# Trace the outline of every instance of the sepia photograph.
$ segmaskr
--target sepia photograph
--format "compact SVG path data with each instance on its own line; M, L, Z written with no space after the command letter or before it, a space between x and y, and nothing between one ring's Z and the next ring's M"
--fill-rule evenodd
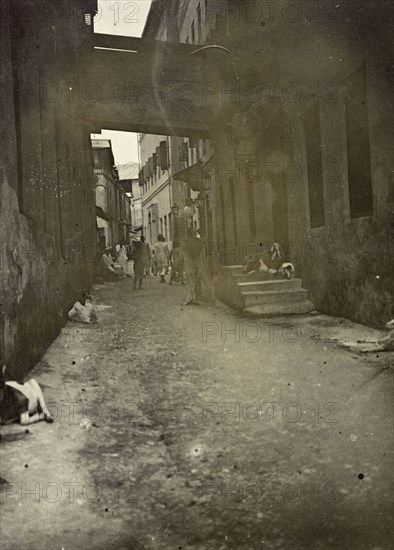
M0 550L393 550L394 533L394 1L387 0L0 0Z

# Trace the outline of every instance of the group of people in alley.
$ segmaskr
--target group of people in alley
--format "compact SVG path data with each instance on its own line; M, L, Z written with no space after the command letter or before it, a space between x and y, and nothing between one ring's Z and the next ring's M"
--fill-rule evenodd
M116 246L115 250L107 248L102 255L101 262L101 274L104 280L117 280L128 277L134 277L134 290L141 290L145 276L159 276L160 283L166 283L166 276L170 276L169 283L178 282L183 285L188 284L190 291L189 297L185 304L197 304L201 301L208 302L214 301L214 285L207 264L203 256L204 244L198 232L190 227L182 240L174 240L171 249L162 233L158 235L157 241L152 250L143 235L131 245L124 242ZM258 253L246 256L243 262L243 272L248 273L268 273L272 275L279 275L289 279L294 275L294 265L286 259L282 246L278 243L273 242L267 250L262 250Z
M182 285L187 284L190 293L185 305L197 304L201 301L212 302L215 298L213 282L206 263L203 257L204 244L198 232L190 228L182 241L174 241L171 249L162 233L158 235L157 241L152 250L143 235L130 245L125 242L120 243L113 249L108 247L102 253L100 265L100 274L104 280L114 281L130 277L134 277L134 291L142 288L144 278L148 276L159 276L159 283L167 283L166 276L169 276L169 285L178 282ZM133 269L129 268L133 262Z
M141 290L145 276L159 276L158 283L166 283L170 274L169 284L176 282L182 285L187 284L189 288L189 295L184 305L198 304L202 302L215 302L215 296L213 279L208 266L204 243L197 231L189 228L183 240L174 240L171 247L160 233L152 250L143 235L130 245L125 242L119 244L114 248L106 248L101 254L97 276L101 276L102 281L117 281L133 276L134 290ZM46 405L42 391L38 383L33 379L27 381L15 380L4 364L0 372L0 425L19 421L23 425L44 420L50 424L53 419ZM259 273L290 279L294 273L294 264L288 262L280 243L272 243L266 251L262 249L259 253L244 257L243 274ZM357 342L343 342L344 347L364 353L383 351L394 351L394 319L385 326L390 333L378 340L357 340ZM79 303L77 301L67 315L70 321L81 323L96 323L98 320L89 290L83 290Z

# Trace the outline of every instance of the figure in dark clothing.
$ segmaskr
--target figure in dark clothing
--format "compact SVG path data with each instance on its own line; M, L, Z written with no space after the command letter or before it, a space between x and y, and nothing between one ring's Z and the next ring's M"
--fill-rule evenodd
M185 263L186 279L190 292L190 296L184 305L197 304L201 301L210 302L215 302L215 295L213 281L207 268L207 264L203 259L204 244L198 234L191 228L187 232L187 237L183 243L182 248Z
M181 284L185 285L185 275L184 277L185 265L184 258L182 250L178 242L174 242L172 251L170 252L171 270L170 285L172 285L173 281L177 281L181 282Z
M145 237L141 235L141 240L143 252L144 260L144 275L146 276L150 276L151 270L151 250L149 244L145 241Z
M137 281L138 283L138 289L142 288L142 283L144 276L145 259L144 250L144 237L141 237L141 241L136 241L133 245L133 249L132 258L134 261L134 290L137 290Z

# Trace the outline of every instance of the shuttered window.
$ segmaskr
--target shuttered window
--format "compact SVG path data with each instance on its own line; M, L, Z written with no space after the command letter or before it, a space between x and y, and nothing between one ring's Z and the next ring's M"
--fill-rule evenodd
M164 140L160 142L160 164L161 170L168 170L168 159L167 142Z
M311 229L325 225L324 191L322 168L321 135L319 106L317 102L304 116L304 122L305 138L307 167L308 187L309 203L310 223Z
M370 216L373 211L373 199L371 175L370 152L367 103L366 82L365 65L363 65L351 76L347 83L345 105L347 148L348 174L349 202L350 214L351 218L356 218Z

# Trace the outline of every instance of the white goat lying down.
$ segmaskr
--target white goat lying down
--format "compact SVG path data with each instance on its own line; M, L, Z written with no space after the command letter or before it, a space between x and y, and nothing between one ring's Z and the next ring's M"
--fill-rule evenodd
M386 323L386 329L390 330L388 335L380 339L375 341L359 340L357 343L357 347L359 347L360 351L364 353L380 351L394 351L394 319ZM363 346L360 344L368 344L368 346Z
M390 330L389 334L377 340L357 340L357 342L347 341L341 342L341 345L349 349L363 353L386 352L394 351L394 319L386 323L386 329Z
M74 305L72 309L68 313L68 317L70 321L89 324L92 323L97 323L97 316L96 311L92 303L92 299L90 293L84 289L81 302L77 301Z
M26 425L43 420L53 423L53 419L46 405L42 391L36 380L32 379L23 384L10 380L6 381L6 368L4 365L0 377L0 424L8 424L19 420L22 425Z

